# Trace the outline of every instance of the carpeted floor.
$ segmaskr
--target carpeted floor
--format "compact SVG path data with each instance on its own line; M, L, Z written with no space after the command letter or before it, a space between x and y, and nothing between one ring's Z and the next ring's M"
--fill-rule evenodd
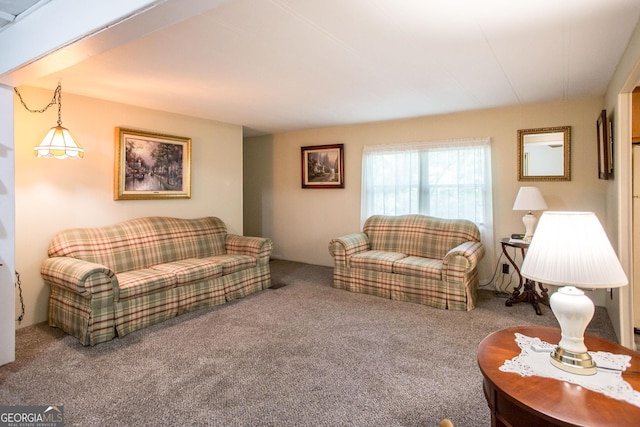
M18 330L16 338L16 362L0 367L0 405L63 405L66 426L210 425L221 426L437 426L439 419L450 418L457 427L490 425L490 416L482 390L482 377L477 367L476 352L479 342L491 332L515 325L557 325L549 308L543 305L543 316L536 316L532 307L523 303L510 308L491 291L480 291L477 309L470 312L452 312L330 288L332 268L285 261L271 262L274 287L241 300L187 314L94 347L82 347L77 340L43 324ZM587 332L609 339L616 339L605 309L599 307Z

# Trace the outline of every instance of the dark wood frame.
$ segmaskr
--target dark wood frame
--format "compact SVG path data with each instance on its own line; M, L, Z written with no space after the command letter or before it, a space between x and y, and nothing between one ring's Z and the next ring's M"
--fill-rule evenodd
M609 131L607 121L606 110L602 110L597 120L597 137L598 159L598 175L599 179L609 180L612 174L612 164L610 156L611 156L609 144Z
M331 145L327 145L309 146L301 147L301 168L302 188L344 188L344 144L335 144ZM327 157L329 162L333 162L333 167L330 167L332 163L324 164L318 161L322 157Z
M115 127L115 153L114 200L133 200L178 199L191 197L191 138ZM131 154L127 155L133 145L147 149L158 147L169 147L159 151L166 154L169 149L166 158L171 159L171 166L166 171L162 170L158 171L156 167L157 161L152 165L142 166L140 172L136 172L131 165ZM142 190L127 188L133 173L138 173L145 180L149 179L151 183L157 183L165 188L154 188L147 190ZM180 156L179 166L176 168L174 159L178 152ZM180 174L178 179L171 173L177 170ZM176 182L168 182L174 178ZM172 184L176 184L175 188L171 188ZM137 165L143 165L140 161Z

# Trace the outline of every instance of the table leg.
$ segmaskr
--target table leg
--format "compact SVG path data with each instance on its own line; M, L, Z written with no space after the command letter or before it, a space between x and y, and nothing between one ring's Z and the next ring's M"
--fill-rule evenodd
M524 285L524 290L520 293L518 289L514 290L512 295L505 303L505 305L510 307L514 304L522 302L528 302L532 304L537 315L541 315L542 313L539 304L541 303L547 305L549 304L548 289L543 287L542 284L526 279ZM536 289L538 285L541 293L539 295Z
M541 315L542 313L539 304L549 305L548 289L544 288L541 283L537 283L528 279L523 280L519 267L506 249L506 246L503 242L502 247L503 253L518 275L519 283L505 303L506 306L510 307L514 304L525 302L531 303L537 315ZM524 260L525 253L524 249L520 247L522 258ZM539 295L536 289L539 285L540 294Z

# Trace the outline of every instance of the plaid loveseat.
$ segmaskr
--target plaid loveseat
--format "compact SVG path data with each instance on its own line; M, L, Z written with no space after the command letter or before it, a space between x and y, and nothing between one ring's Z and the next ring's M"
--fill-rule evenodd
M49 245L47 258L41 268L41 275L51 290L49 302L49 324L77 337L83 345L94 345L151 325L189 311L243 297L271 286L269 260L273 245L269 239L228 234L224 222L214 217L187 219L164 217L145 217L103 227L69 229L56 234Z
M329 244L329 251L334 259L333 287L399 300L424 304L442 309L463 310L472 310L475 306L478 282L478 263L486 253L477 227L472 221L443 219L421 215L383 216L368 217L363 227L363 231L332 239Z

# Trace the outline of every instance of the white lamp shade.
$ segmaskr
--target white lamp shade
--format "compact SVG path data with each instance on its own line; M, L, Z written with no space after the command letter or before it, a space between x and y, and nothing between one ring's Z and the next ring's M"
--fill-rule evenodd
M521 274L531 280L551 285L567 285L587 289L620 287L628 284L628 280L603 228L595 214L590 212L560 212L546 211L541 217L521 268Z
M67 129L61 126L57 126L51 128L43 140L34 150L37 157L65 159L66 158L83 158L84 154L84 150L77 142Z
M530 211L539 210L543 210L547 209L547 205L540 191L537 187L529 186L525 186L520 188L513 206L513 210Z

